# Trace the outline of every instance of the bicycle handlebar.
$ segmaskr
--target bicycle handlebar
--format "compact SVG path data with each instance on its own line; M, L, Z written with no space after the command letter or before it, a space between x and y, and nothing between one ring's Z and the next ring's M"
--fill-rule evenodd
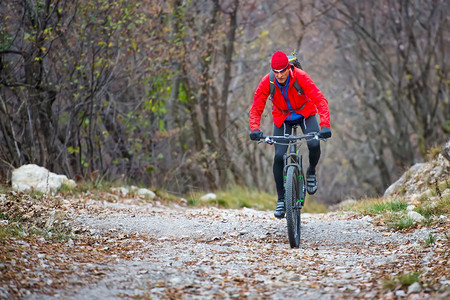
M263 143L263 142L271 145L274 144L284 144L299 141L303 139L307 140L311 140L315 139L319 140L323 140L327 139L319 136L319 132L314 132L312 133L303 134L297 135L273 136L262 136L258 143ZM286 142L281 142L276 140L283 140Z

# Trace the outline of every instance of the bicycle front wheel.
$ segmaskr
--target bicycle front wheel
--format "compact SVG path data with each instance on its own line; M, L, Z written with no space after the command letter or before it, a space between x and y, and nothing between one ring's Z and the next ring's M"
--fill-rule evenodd
M285 186L285 195L286 217L288 233L288 236L291 248L298 248L300 243L301 227L301 206L299 203L299 192L298 168L292 166L288 168Z

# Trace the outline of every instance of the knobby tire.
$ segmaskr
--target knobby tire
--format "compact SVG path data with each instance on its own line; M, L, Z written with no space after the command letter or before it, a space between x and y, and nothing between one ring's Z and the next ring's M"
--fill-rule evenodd
M300 243L300 238L301 232L300 228L301 222L301 207L299 202L298 204L299 195L300 191L298 174L298 170L295 166L288 167L287 173L285 189L285 196L286 218L287 222L288 236L291 248L298 248Z

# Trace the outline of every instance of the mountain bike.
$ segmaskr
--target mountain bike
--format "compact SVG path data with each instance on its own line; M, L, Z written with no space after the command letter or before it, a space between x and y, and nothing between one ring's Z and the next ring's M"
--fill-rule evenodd
M291 248L298 248L300 244L301 228L301 210L304 204L306 193L306 182L302 165L302 156L297 149L301 146L302 141L307 141L311 139L325 140L321 138L318 133L312 133L297 135L297 125L292 126L292 135L276 136L263 136L262 139L257 143L266 143L271 145L275 144L288 145L288 152L284 154L284 164L283 173L285 193L285 205L288 237Z

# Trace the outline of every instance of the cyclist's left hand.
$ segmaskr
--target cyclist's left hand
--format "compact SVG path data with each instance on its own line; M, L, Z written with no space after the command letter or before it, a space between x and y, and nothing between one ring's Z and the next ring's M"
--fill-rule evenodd
M263 137L263 133L260 131L256 130L252 132L251 132L249 136L251 140L259 140Z
M321 138L330 138L332 135L330 128L326 127L323 128L319 131L318 136Z

